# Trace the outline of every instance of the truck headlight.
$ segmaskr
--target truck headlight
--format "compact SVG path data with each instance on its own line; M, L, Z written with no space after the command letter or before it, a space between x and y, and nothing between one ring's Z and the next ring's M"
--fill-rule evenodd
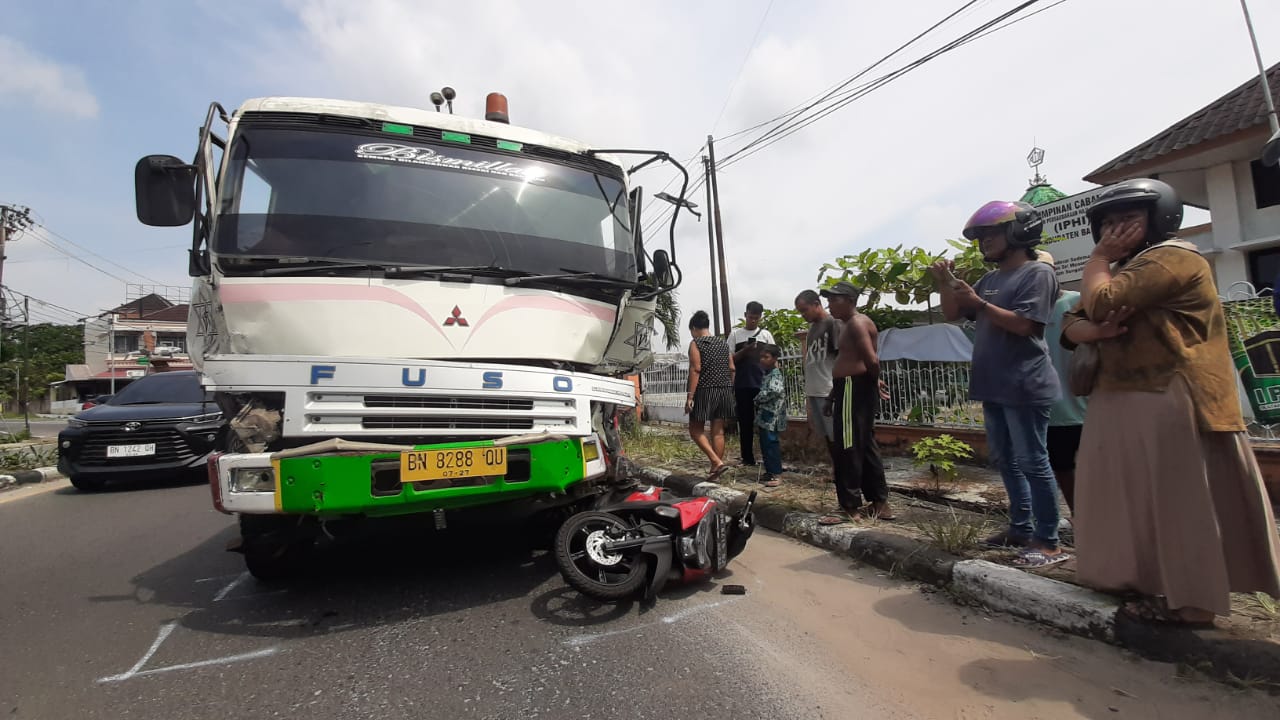
M270 468L258 468L243 467L231 469L231 492L248 493L274 492L276 483L274 470Z

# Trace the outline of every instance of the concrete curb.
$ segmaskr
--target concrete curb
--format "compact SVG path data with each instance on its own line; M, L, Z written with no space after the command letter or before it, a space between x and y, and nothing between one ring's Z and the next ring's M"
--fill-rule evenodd
M15 471L9 474L0 474L0 489L20 484L34 484L59 479L63 477L56 467L43 467L30 470Z
M754 509L758 525L899 575L945 588L960 601L974 603L1026 619L1072 634L1117 644L1152 660L1187 664L1218 679L1264 681L1272 692L1280 691L1280 644L1236 637L1217 629L1202 630L1137 623L1118 613L1119 602L1116 598L1071 584L982 560L966 560L939 550L924 542L885 532L848 525L820 526L818 516L771 504L761 498ZM632 472L639 479L689 495L712 497L732 507L741 507L747 495L698 478L657 469L637 467Z

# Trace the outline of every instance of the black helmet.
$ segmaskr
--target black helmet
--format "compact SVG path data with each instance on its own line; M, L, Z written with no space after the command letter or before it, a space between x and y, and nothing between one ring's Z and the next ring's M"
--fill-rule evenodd
M964 227L963 234L967 239L973 240L977 239L982 228L1005 226L1007 242L1011 248L1029 248L1039 243L1042 237L1043 219L1035 207L1025 202L993 201L985 204L972 215Z
M1176 191L1166 183L1146 177L1119 182L1105 189L1088 209L1087 214L1095 244L1101 241L1100 222L1104 214L1122 207L1145 207L1149 210L1148 245L1174 237L1181 226L1183 217L1183 205Z

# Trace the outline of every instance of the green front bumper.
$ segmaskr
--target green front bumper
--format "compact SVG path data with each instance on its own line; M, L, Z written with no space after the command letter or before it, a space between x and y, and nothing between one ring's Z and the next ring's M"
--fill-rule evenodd
M277 484L276 505L281 512L294 514L387 516L480 506L518 500L540 494L561 493L585 478L586 470L582 439L572 438L566 440L508 447L508 475L477 480L479 484L457 487L398 482L400 455L396 453L318 456L280 459L276 470ZM492 447L492 441L415 446L417 450Z

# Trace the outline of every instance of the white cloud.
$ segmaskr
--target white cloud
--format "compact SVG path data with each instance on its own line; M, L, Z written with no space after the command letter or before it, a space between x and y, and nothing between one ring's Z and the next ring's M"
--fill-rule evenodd
M97 117L99 110L98 101L90 90L81 71L77 68L61 64L32 52L17 40L6 36L0 36L0 74L0 100L7 100L10 104L29 103L40 109L57 113L65 113L84 118Z

